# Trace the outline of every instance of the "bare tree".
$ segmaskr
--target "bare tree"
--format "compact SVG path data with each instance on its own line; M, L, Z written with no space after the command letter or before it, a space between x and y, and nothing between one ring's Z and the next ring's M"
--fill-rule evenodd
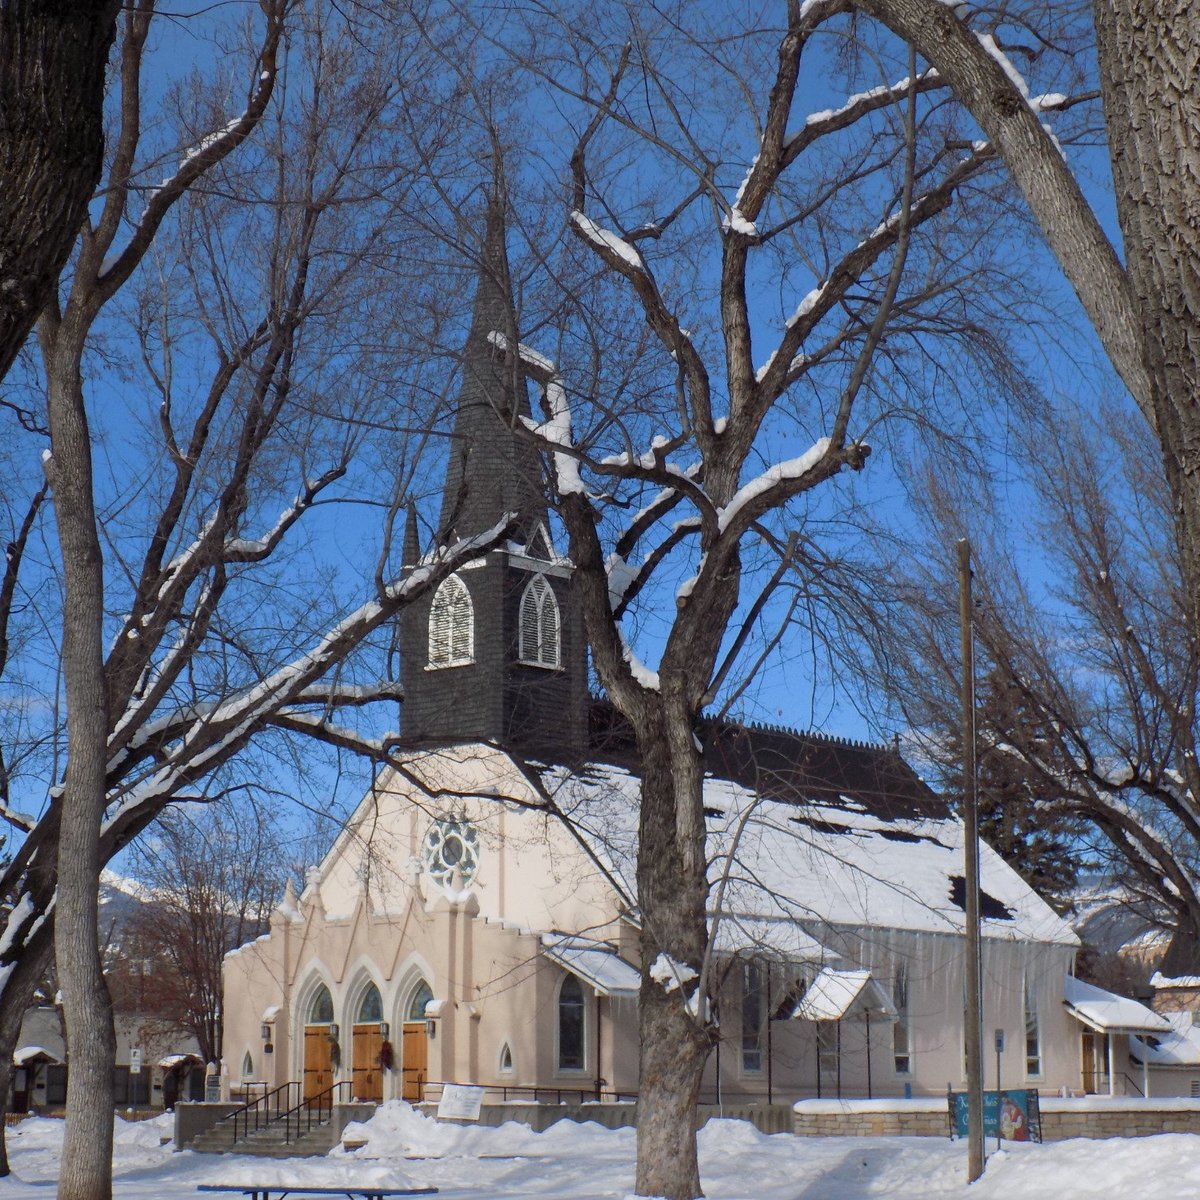
M223 958L227 953L261 934L290 874L302 857L281 854L281 828L286 820L277 805L265 807L246 789L211 806L184 805L167 810L135 847L130 868L147 890L147 899L122 928L121 957L125 962L154 963L153 969L139 987L140 1010L164 1028L193 1036L205 1063L220 1059Z
M54 944L72 1053L60 1196L110 1195L112 1020L97 948L96 898L99 867L175 800L212 796L231 783L227 773L252 740L282 728L337 740L337 714L400 698L379 657L364 654L403 605L508 532L507 518L403 579L390 528L409 477L400 461L381 474L366 452L368 430L397 431L372 451L385 461L403 440L393 388L410 392L418 426L427 424L427 402L403 371L423 298L434 293L425 255L410 239L422 226L399 217L413 203L414 161L426 165L451 141L441 96L417 113L434 85L404 38L376 36L377 55L361 53L367 30L332 10L294 11L283 1L261 7L257 44L242 58L247 100L233 117L221 109L222 88L174 93L174 121L144 137L138 89L154 6L133 6L123 17L115 139L101 207L83 228L72 267L38 325L50 446L43 459L56 517L40 582L30 575L29 532L7 562L5 623L25 601L45 601L29 662L61 663L67 727L50 722L18 788L5 776L4 817L23 836L0 880L9 907L0 957L0 1089L4 1086L22 1010ZM363 534L366 567L346 598L334 570L317 571L316 541L303 535L333 502L380 516ZM94 399L121 380L122 419ZM38 816L23 812L18 797L38 803L37 788L47 800ZM42 494L35 488L26 510L36 522ZM290 18L296 27L285 56L281 33ZM396 270L411 255L422 273ZM58 687L51 665L44 692ZM274 118L265 119L279 80Z
M1011 761L1038 781L1037 822L1047 828L1062 814L1092 832L1080 849L1106 863L1147 921L1172 935L1162 967L1167 973L1192 975L1200 969L1200 788L1196 710L1198 665L1188 630L1189 598L1173 533L1170 495L1155 461L1152 435L1113 404L1098 422L1058 418L1051 438L1044 427L1030 435L1025 461L1036 517L1023 531L1040 530L1037 555L1017 557L1003 529L988 529L978 503L981 483L970 482L970 509L944 476L931 489L930 540L907 568L906 602L896 612L896 639L906 652L893 656L892 695L924 744L926 758L943 762L952 737L957 669L955 600L938 574L936 545L967 531L979 544L976 631L989 678L1001 682L1030 719L1016 722L1002 709L979 708L980 733L990 755Z
M1073 5L1020 4L1011 6L946 5L937 0L851 0L856 8L880 21L917 50L955 91L1004 161L1089 318L1113 366L1157 437L1173 505L1181 568L1188 585L1188 621L1192 639L1200 637L1200 423L1195 403L1200 377L1200 353L1195 332L1200 322L1200 243L1200 189L1194 133L1196 117L1192 66L1200 49L1200 13L1160 0L1123 0L1091 6L1090 20ZM1046 107L1064 50L1098 80L1122 246L1114 248L1062 149Z
M530 430L548 454L598 678L637 736L642 784L637 878L642 964L637 1192L686 1200L701 1194L694 1139L696 1092L715 1029L697 985L666 989L659 979L700 979L706 959L710 902L703 804L703 712L737 697L761 659L760 629L791 616L779 585L802 579L794 594L814 596L836 555L833 528L853 504L844 477L867 467L870 433L884 420L923 411L931 427L950 415L930 410L922 384L972 360L1003 380L1010 368L998 338L1006 286L977 222L993 224L1005 210L986 182L993 153L955 135L939 79L872 46L841 58L824 46L852 36L841 1L787 4L775 30L699 12L652 18L636 7L565 23L560 40L539 24L535 51L578 133L571 159L570 232L601 289L620 289L602 313L549 346L515 345L498 329L492 339L541 388L541 414ZM825 110L805 113L818 76L847 90ZM612 359L598 348L601 328L611 332ZM643 351L633 371L621 345ZM815 602L804 618L833 609Z

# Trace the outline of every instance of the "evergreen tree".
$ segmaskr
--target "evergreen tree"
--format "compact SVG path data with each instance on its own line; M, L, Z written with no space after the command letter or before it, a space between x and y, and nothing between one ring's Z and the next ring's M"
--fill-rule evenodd
M1050 743L1039 720L1012 681L992 669L980 687L976 713L979 747L977 757L977 778L980 836L1014 868L1040 895L1060 911L1069 907L1081 864L1076 823L1054 806L1062 795L1050 777L1034 763L1050 766Z

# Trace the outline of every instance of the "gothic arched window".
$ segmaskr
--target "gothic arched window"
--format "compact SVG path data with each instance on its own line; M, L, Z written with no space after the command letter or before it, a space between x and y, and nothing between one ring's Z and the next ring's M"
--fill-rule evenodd
M564 980L559 992L558 1009L558 1066L560 1070L582 1070L584 1066L584 1037L585 1009L583 988L578 979L569 975Z
M428 663L430 667L444 667L470 663L474 657L473 605L467 588L457 575L451 575L438 587L431 604L429 618L429 642Z
M372 982L364 994L360 1003L357 1020L361 1023L372 1023L379 1022L383 1019L382 1004L381 996L377 987Z
M332 1023L334 1019L333 1001L329 989L322 983L313 996L309 1008L308 1020L310 1024L321 1024Z
M420 980L414 989L410 997L406 1017L408 1021L426 1020L426 1006L434 998L430 987L424 980Z
M545 667L557 668L560 664L560 618L558 606L554 593L544 576L536 575L523 592L520 608L519 635L519 657L522 662Z

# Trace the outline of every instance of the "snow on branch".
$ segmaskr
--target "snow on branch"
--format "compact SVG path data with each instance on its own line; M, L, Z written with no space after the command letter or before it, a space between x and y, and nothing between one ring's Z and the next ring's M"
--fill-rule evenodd
M578 456L572 441L572 426L570 409L561 377L552 361L527 345L517 343L515 351L526 371L541 386L548 418L540 423L528 418L522 419L531 432L554 448L553 456L557 489L560 495L586 494L579 469ZM489 342L506 354L513 350L505 334L495 331L489 334Z
M234 538L224 544L222 555L223 561L231 563L250 563L265 560L275 549L281 540L307 510L311 508L322 491L345 475L346 467L340 466L330 470L317 479L308 481L302 491L288 507L282 511L270 530L258 539Z
M255 78L244 110L221 128L206 135L186 152L175 171L149 192L145 206L125 247L115 255L109 255L100 266L96 282L105 297L111 296L127 280L143 257L170 208L205 173L228 155L250 136L265 113L274 88L277 72L276 56L290 0L263 0L261 7L266 16L266 29L255 69ZM122 130L122 140L137 133L132 130Z
M764 500L775 492L801 481L815 469L830 454L831 440L827 437L818 440L805 454L775 465L741 487L718 514L718 528L721 533L738 522L744 509L750 507L755 513L762 509Z
M930 68L911 78L907 76L890 85L886 84L851 96L840 107L811 113L807 116L803 128L785 138L784 146L785 162L791 162L820 136L845 129L869 113L893 106L915 92L920 93L946 86L936 68Z
M617 235L597 225L581 212L576 210L570 214L570 221L584 239L590 243L600 256L623 273L627 274L632 271L646 273L646 267L641 255L633 245Z
M479 556L511 534L517 516L510 513L490 529L447 548L443 546L406 577L387 586L380 597L365 602L324 633L313 648L252 686L211 704L204 710L163 717L176 740L163 748L155 768L137 780L116 780L111 786L114 805L105 821L106 831L128 814L154 803L166 803L181 787L207 774L230 759L256 730L269 723L273 715L289 705L315 703L319 694L354 704L354 692L333 684L321 689L320 679L349 655L362 641L403 606L467 562Z

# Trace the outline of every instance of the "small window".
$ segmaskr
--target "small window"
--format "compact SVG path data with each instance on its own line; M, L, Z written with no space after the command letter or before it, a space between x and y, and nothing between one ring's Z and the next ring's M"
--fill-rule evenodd
M1024 1009L1026 1072L1027 1077L1036 1078L1042 1076L1042 1060L1039 1017L1035 999L1029 981L1026 977L1024 988Z
M582 985L574 976L566 976L559 993L558 1014L558 1065L560 1070L582 1070L584 1066L584 1019L585 1009Z
M332 997L327 987L322 984L314 995L310 1005L308 1019L310 1024L325 1024L333 1022L334 1016Z
M241 1073L243 1079L249 1079L253 1077L254 1071L254 1066L252 1056L248 1050L244 1055L242 1062Z
M357 1018L360 1023L374 1023L382 1021L382 1002L378 988L372 983L368 988L361 1001Z
M433 995L429 985L422 979L413 993L408 1006L406 1019L410 1021L424 1021L426 1017L426 1005L433 1000Z
M510 1045L506 1042L501 1048L499 1060L499 1072L502 1074L509 1074L513 1073L513 1057Z
M521 598L519 632L519 658L524 663L551 668L560 666L560 618L558 605L552 589L544 576L536 575L526 588Z
M431 604L429 616L429 644L428 663L430 667L437 668L471 663L474 659L473 628L473 606L470 595L465 585L457 575L451 575L438 587Z
M745 1072L756 1073L762 1071L763 972L755 960L745 960L742 965L742 1004L741 1011L742 1067Z

